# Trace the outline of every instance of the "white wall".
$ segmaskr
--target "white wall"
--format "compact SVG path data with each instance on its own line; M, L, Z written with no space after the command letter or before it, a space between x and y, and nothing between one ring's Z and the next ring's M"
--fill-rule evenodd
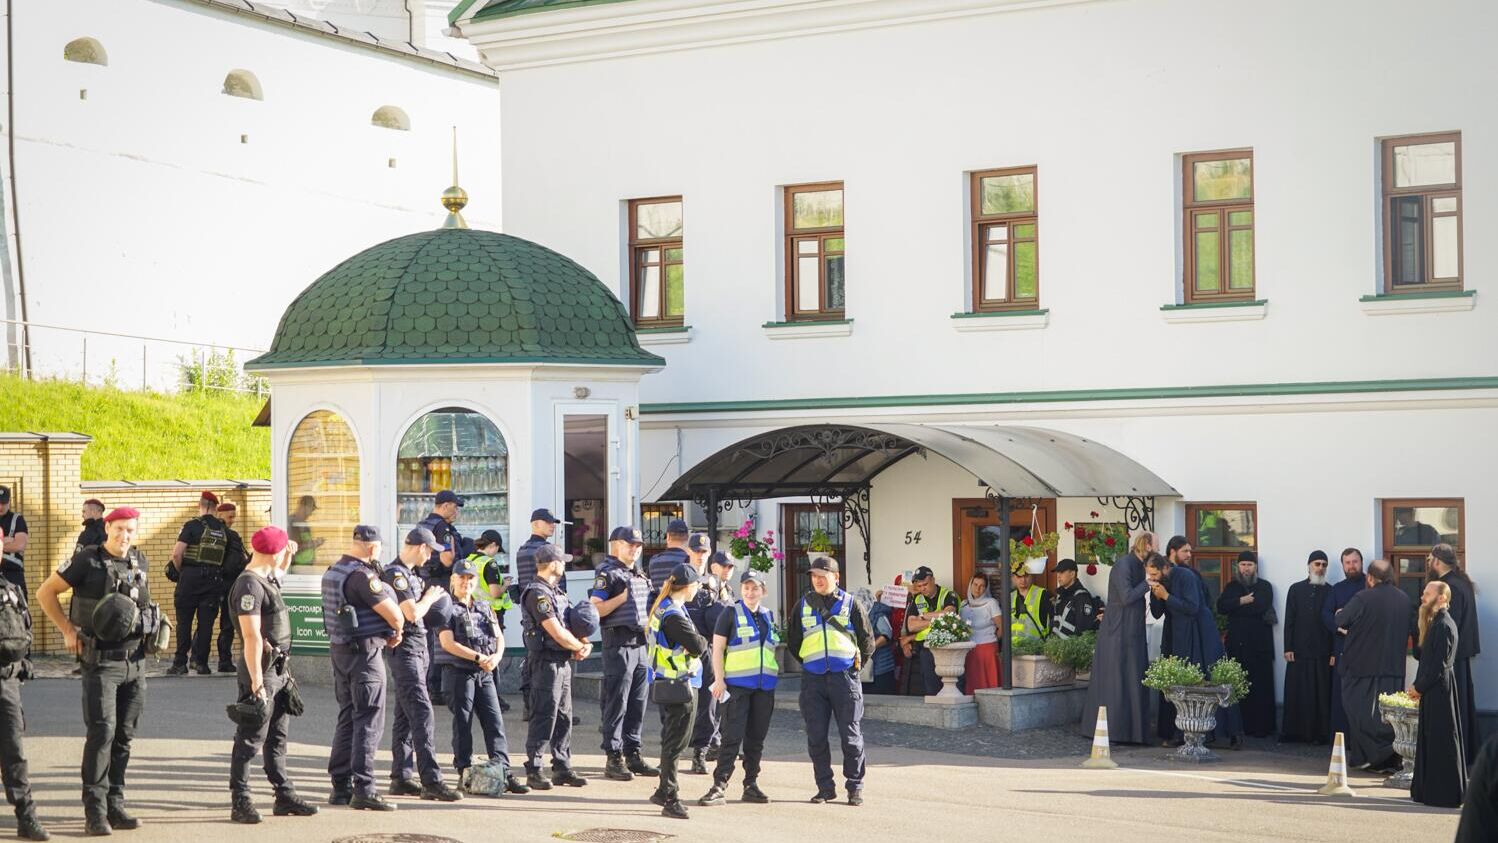
M1498 263L1488 231L1498 225L1498 118L1472 84L1498 75L1489 34L1498 29L1498 6L1483 0L1436 0L1411 13L1405 2L1131 0L1066 5L503 72L505 203L509 230L566 252L621 291L621 200L678 193L686 197L686 321L697 330L689 345L662 346L669 373L645 380L643 398L652 402L1494 375L1498 311L1484 300ZM1377 291L1377 137L1454 129L1464 133L1465 276L1480 298L1471 312L1371 317L1360 310L1359 296ZM1167 326L1158 308L1177 301L1178 154L1250 146L1255 152L1258 294L1270 302L1264 321ZM1020 332L958 333L949 315L962 310L968 289L965 171L1023 164L1039 165L1041 306L1051 309L1048 328ZM767 340L760 323L783 317L777 307L777 185L834 179L846 181L850 337L792 341ZM668 87L671 117L664 121L642 106ZM589 17L643 13L632 3L589 9Z
M286 305L300 290L340 261L382 240L439 225L444 214L437 197L451 182L451 125L459 127L462 182L473 200L465 214L474 227L499 228L498 84L491 78L381 53L179 0L81 0L68 3L24 4L16 18L15 126L17 185L30 317L36 323L265 348ZM38 369L76 372L82 357L79 337L39 329L33 332ZM93 337L89 349L91 375L114 355L138 381L140 344ZM96 37L108 51L108 67L63 61L63 45L80 36ZM255 72L264 90L264 101L224 96L224 75L237 67ZM386 103L401 107L412 120L409 133L374 127L370 115ZM152 349L153 358L183 349Z

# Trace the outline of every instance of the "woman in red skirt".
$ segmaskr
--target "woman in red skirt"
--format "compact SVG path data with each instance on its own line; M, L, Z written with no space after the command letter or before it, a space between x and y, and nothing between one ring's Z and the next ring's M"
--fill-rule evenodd
M1001 607L998 600L991 596L988 575L977 571L970 581L967 601L961 605L960 614L972 629L972 641L976 646L967 653L962 685L964 693L970 694L979 689L999 687L1002 683L998 659L998 625L1002 617Z

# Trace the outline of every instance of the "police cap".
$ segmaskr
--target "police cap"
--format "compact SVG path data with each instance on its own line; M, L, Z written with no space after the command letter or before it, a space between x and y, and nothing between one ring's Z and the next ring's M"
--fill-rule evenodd
M668 524L665 532L669 535L685 535L689 533L690 529L685 520L679 519L672 519Z
M454 503L460 508L465 505L465 499L450 490L442 490L437 493L435 501L436 505L441 505L447 503Z
M375 526L362 524L356 526L352 532L352 538L357 541L365 542L369 543L381 541L378 530Z
M452 576L477 576L477 568L471 560L464 558L456 561L452 567Z
M707 552L711 548L709 537L704 533L694 533L689 538L687 544L687 549L693 552Z
M642 533L637 528L630 526L620 526L613 529L610 535L609 541L623 541L637 545L644 545Z
M579 639L585 640L597 632L600 626L600 619L596 605L586 598L569 607L566 612L566 625L570 632Z
M809 571L820 571L830 573L839 573L838 563L829 557L825 556L818 556L810 562Z
M1078 564L1072 559L1067 558L1059 561L1053 570L1058 573L1065 571L1078 571Z
M564 552L554 544L547 543L540 546L537 550L534 558L537 565L556 561L560 561L564 563L569 563L573 560L573 556Z
M675 585L680 586L695 583L699 581L699 575L695 568L686 563L679 563L672 570L670 576Z

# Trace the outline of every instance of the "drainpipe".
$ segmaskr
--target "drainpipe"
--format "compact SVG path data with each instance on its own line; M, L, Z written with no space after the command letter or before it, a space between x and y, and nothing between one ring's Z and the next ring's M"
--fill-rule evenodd
M22 256L20 214L16 184L15 102L13 19L15 0L9 0L6 7L7 83L7 150L10 175L10 196L11 214L14 225L16 279L18 287L21 329L19 339L22 353L23 369L28 380L32 377L32 358L29 340L29 313Z

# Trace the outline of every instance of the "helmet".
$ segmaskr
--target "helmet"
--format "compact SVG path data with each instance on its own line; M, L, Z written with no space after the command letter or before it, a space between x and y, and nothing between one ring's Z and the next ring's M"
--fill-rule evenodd
M573 635L584 641L597 632L600 626L600 620L597 608L590 600L584 599L567 609L566 616L566 625Z
M136 631L140 624L140 608L135 601L120 593L111 593L99 600L92 613L91 624L93 635L100 641L108 643L117 643L123 641Z

